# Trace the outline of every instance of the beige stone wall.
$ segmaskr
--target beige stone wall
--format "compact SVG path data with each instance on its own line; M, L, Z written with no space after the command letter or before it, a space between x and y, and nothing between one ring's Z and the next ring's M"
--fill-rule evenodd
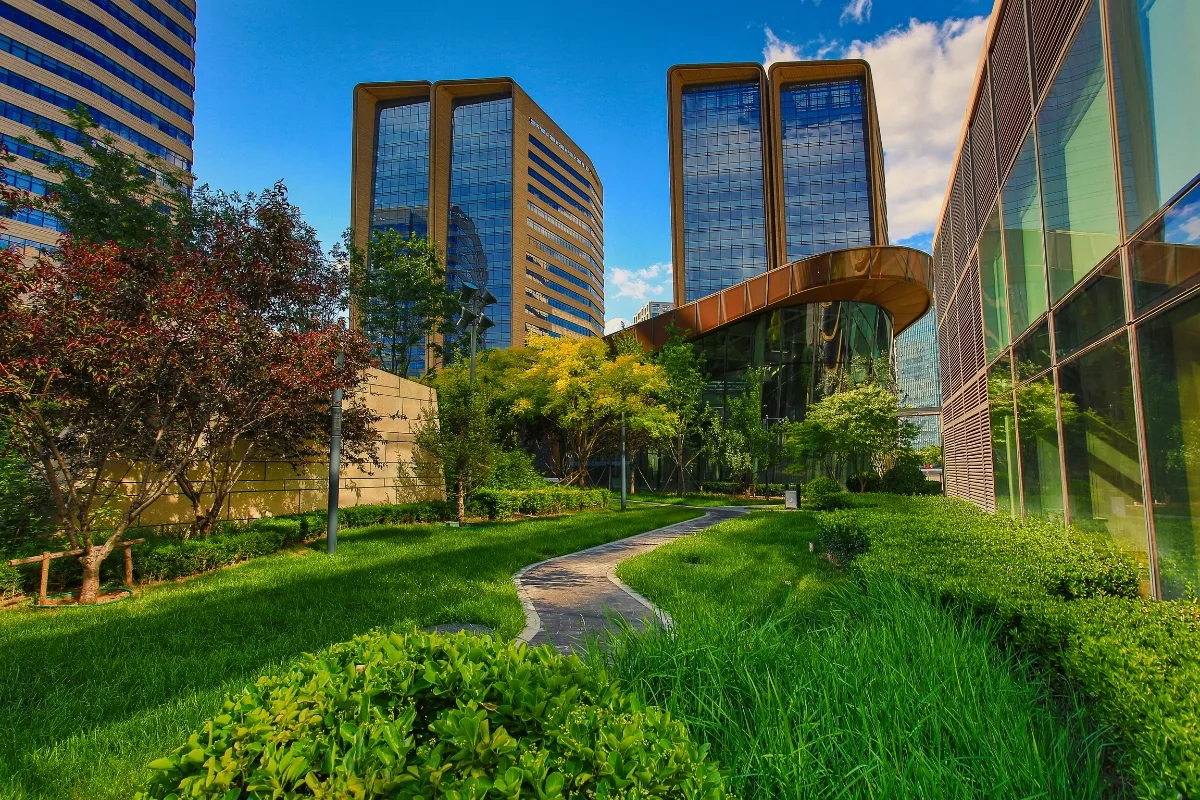
M380 447L381 467L361 468L350 466L343 468L340 486L340 506L411 501L411 489L401 496L396 481L412 460L413 428L425 408L436 408L437 398L434 389L373 368L369 373L366 395L366 404L382 417L378 425L382 440ZM223 515L225 520L241 520L323 510L327 507L328 459L295 467L285 462L252 462L232 493ZM173 493L162 497L142 515L141 524L147 526L175 525L191 522L191 505L184 495ZM444 486L429 486L419 490L427 499L444 497Z

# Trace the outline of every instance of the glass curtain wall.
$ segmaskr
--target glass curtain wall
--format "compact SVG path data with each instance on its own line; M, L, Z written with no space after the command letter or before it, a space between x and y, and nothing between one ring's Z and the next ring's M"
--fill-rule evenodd
M1032 130L1021 147L1001 194L1002 221L1004 234L1004 253L1011 318L1012 335L1019 337L1036 320L1048 310L1040 194L1038 180L1035 142Z
M513 126L511 97L463 101L453 109L451 168L449 196L450 208L447 249L447 268L450 287L455 288L462 280L468 280L491 291L498 301L485 310L496 326L481 334L483 347L506 348L512 343L512 158Z
M1016 407L1024 507L1024 514L1062 522L1064 511L1055 386L1052 375L1047 374L1016 389Z
M988 390L991 413L991 434L996 506L997 512L1019 518L1021 514L1017 448L1016 421L1010 360L1007 355L998 360L990 369L988 375Z
M762 139L761 100L758 82L685 88L682 100L683 187L685 302L691 302L765 272L768 268Z
M1143 232L1131 248L1132 283L1135 309L1141 311L1200 282L1200 186L1197 186Z
M979 242L980 271L981 275L987 360L991 361L1010 344L1011 339L1008 306L1008 285L1006 277L998 209L994 209L987 220Z
M863 84L857 79L786 85L781 88L781 120L787 260L792 261L831 250L873 243Z

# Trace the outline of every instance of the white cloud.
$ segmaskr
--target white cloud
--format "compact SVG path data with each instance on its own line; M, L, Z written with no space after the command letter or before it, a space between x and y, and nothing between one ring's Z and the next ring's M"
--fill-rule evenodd
M623 329L629 325L629 321L622 318L616 318L605 321L604 334L606 336Z
M844 8L840 18L840 23L844 25L849 21L860 23L870 19L870 15L872 8L873 0L851 0Z
M628 298L641 301L664 299L672 292L671 267L670 263L656 263L642 269L629 270L616 267L612 268L606 282L606 299Z
M816 57L862 58L871 64L885 157L889 236L893 242L934 230L957 147L987 28L987 17L948 20L939 23L911 20L906 27L899 27L866 42L856 40L844 47L822 46ZM799 47L780 40L768 30L764 56L770 65L769 51L802 57L813 45Z

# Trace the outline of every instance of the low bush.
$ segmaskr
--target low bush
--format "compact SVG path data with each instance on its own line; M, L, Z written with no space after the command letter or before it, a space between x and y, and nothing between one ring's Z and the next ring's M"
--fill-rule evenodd
M608 489L593 489L585 490L572 487L556 487L531 490L508 490L480 489L473 493L468 511L473 516L485 516L489 519L505 519L520 514L536 516L586 510L608 508L612 495Z
M22 593L24 581L24 578L20 570L15 567L10 566L5 562L0 562L0 600L6 600Z
M529 649L482 636L375 632L304 658L286 674L261 678L239 696L226 698L222 711L169 756L149 763L153 774L143 798L277 796L383 798L602 797L724 798L723 776L707 756L707 748L691 742L682 723L624 693L601 673L547 648Z
M831 552L852 558L849 572L865 582L898 576L948 603L964 605L1001 621L1004 638L1029 651L1079 685L1089 697L1100 721L1122 734L1126 751L1120 766L1141 798L1200 797L1200 604L1193 601L1149 601L1139 598L1140 574L1137 565L1119 551L1108 537L1038 520L1019 521L989 514L956 499L894 498L860 498L855 509L817 516L821 540Z
M880 492L881 479L877 472L871 471L851 475L847 480L847 490L853 493L872 492Z
M906 458L902 458L883 475L879 484L879 490L887 493L907 495L917 495L924 494L927 480L919 465L913 460Z
M443 500L432 500L419 502L400 504L385 504L365 505L346 508L339 511L339 523L351 528L364 527L375 525L392 525L441 522L455 517L455 512L451 503Z
M290 544L296 544L324 530L324 520L318 514L289 517L269 518L255 521L243 527L224 525L208 537L187 540L153 539L142 545L135 546L134 554L135 576L139 582L174 579L202 573L260 556L271 554Z
M826 511L844 507L848 504L847 494L836 481L830 478L819 477L805 485L803 491L803 507L808 510L821 511Z
M699 486L703 493L744 496L750 488L745 483L722 481L706 481ZM769 491L770 496L781 497L786 490L793 485L772 483L770 484L757 484L755 488L760 494Z
M534 465L533 457L527 452L520 450L506 450L497 453L487 480L481 488L509 490L527 490L543 488L547 486L545 479L538 471Z

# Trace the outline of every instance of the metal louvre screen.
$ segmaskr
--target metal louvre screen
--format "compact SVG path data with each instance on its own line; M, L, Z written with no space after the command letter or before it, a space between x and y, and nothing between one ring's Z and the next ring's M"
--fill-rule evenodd
M997 193L997 186L995 148L992 120L990 76L984 75L973 120L969 128L969 136L971 144L975 206L977 213L977 225L976 234L981 229L987 213L991 208Z
M1033 117L1030 94L1028 54L1023 2L1010 0L1003 10L990 60L999 171L1006 176L1009 167L1023 139L1023 135Z
M935 297L939 323L944 318L949 299L955 285L954 255L953 232L951 222L952 209L947 207L939 228L934 249L934 263L936 271L935 282Z
M962 273L978 233L975 223L974 199L970 169L969 138L964 142L952 187L951 204L954 210L951 216L954 233L954 258L956 279Z
M993 469L990 444L990 415L986 406L973 414L949 426L944 435L944 478L947 495L962 498L989 511L995 511L993 479Z
M1087 0L1030 0L1030 33L1032 45L1037 96L1041 98L1052 79L1057 60L1067 44L1077 19Z

